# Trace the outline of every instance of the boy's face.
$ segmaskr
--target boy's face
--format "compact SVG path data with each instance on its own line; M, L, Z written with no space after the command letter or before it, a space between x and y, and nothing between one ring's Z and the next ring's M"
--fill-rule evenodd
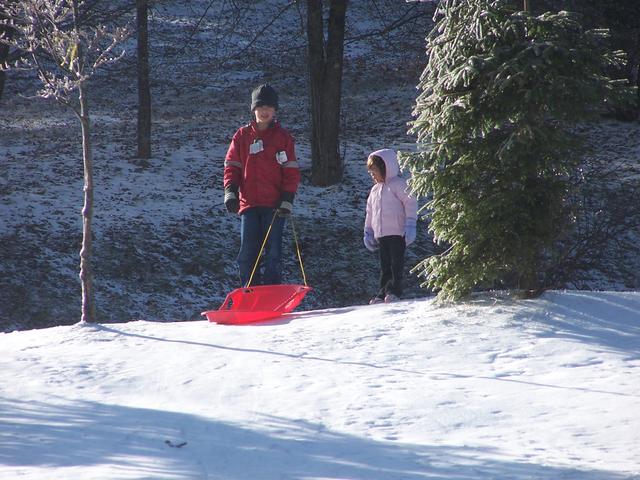
M255 108L254 112L255 118L257 123L265 124L269 124L273 119L275 115L275 108L271 106L262 106Z
M381 172L379 168L374 164L372 164L372 165L368 167L368 171L375 183L380 183L384 182L384 177Z

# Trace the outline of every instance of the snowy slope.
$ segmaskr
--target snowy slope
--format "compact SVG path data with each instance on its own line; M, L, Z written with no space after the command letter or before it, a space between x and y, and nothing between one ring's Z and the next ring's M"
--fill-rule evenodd
M297 480L540 479L611 480L640 478L640 322L640 293L549 292L539 299L526 301L485 295L458 306L438 307L429 299L405 301L395 304L300 312L273 323L240 327L221 326L202 321L171 323L144 321L110 325L72 326L0 334L0 479L154 479Z

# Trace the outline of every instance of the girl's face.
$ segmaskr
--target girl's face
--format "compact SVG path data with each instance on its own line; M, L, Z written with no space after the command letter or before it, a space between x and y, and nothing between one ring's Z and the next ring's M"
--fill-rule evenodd
M259 126L267 127L271 123L275 116L275 108L270 106L259 106L254 111L255 119Z
M376 184L377 183L383 183L384 181L384 177L381 172L380 170L377 166L373 164L368 169L370 175Z

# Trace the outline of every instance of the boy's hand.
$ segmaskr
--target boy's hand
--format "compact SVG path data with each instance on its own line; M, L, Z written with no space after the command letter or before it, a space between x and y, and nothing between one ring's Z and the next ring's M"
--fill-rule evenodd
M281 194L280 202L277 208L277 214L281 217L285 217L289 216L292 212L293 208L293 204L295 193L283 191Z
M239 206L238 191L237 187L231 185L226 187L225 186L224 197L224 203L226 208L228 212L236 214L239 210Z
M293 205L289 202L285 201L281 201L277 209L277 212L278 216L282 217L286 217L290 215L292 211Z

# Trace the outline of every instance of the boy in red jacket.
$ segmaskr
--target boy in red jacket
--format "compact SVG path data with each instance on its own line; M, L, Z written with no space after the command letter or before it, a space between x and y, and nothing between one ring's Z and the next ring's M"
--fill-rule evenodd
M260 268L251 284L280 284L282 280L282 239L285 220L292 210L294 197L300 180L300 173L295 154L294 140L275 118L278 105L278 94L269 84L262 84L252 91L251 110L254 118L251 123L240 128L234 135L225 158L224 169L224 202L228 212L241 214L241 245L237 259L242 285L247 285L261 245L277 210Z

